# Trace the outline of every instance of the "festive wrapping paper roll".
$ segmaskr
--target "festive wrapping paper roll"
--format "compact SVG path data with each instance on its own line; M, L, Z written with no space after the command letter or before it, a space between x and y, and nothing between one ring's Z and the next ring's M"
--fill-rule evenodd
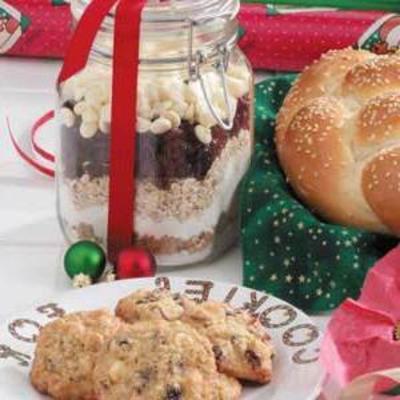
M71 18L68 4L63 0L0 0L0 54L42 57L62 57L65 53L71 34Z
M300 71L330 49L340 49L352 46L368 49L381 54L393 51L400 46L400 15L393 14L377 11L343 11L332 9L320 9L316 8L302 9L267 6L262 4L243 4L240 16L240 22L244 32L241 45L255 69L266 69L278 71Z
M241 40L241 46L255 68L282 71L299 71L330 49L338 49L350 46L355 46L370 49L379 53L391 51L400 46L400 15L376 11L343 11L317 8L309 9L299 9L287 7L269 6L262 4L247 4L243 1L240 16L240 22L243 28L243 36ZM0 0L0 53L26 56L63 57L71 32L71 17L66 0Z

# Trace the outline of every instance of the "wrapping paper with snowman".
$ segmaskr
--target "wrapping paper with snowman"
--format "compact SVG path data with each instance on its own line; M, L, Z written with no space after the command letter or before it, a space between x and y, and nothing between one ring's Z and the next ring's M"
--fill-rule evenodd
M239 20L244 31L241 46L255 68L282 71L300 71L323 54L329 50L352 47L370 50L379 54L389 53L396 50L400 45L400 16L379 11L359 11L339 10L328 8L300 8L276 6L261 4L247 4L243 3Z
M240 21L243 31L241 46L254 68L281 71L299 71L330 49L339 49L352 46L368 49L380 54L390 52L400 46L400 16L379 11L346 11L316 8L302 9L274 6L263 4L248 4L243 0L240 15ZM45 57L63 57L71 35L71 17L68 2L64 0L0 0L0 54Z
M69 41L71 32L71 19L68 4L63 0L8 0L6 1L0 0L0 54L23 56L48 57L62 57L65 53L66 47Z

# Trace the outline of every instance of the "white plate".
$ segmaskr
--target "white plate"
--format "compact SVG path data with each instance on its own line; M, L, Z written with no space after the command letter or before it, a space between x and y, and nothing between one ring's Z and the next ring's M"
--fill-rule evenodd
M317 360L319 348L320 334L317 328L307 316L292 306L276 298L244 288L210 281L176 278L159 277L147 279L120 281L110 284L102 284L79 290L71 291L56 300L37 305L0 325L0 399L15 400L36 400L46 398L34 391L29 382L29 371L35 345L35 339L40 327L58 316L60 312L68 312L95 309L101 307L113 308L120 298L139 288L152 288L156 286L169 286L173 292L181 292L192 298L204 299L208 298L220 301L228 301L234 306L242 306L253 307L252 311L258 313L261 321L271 336L277 352L274 364L274 374L272 383L266 386L251 386L244 389L243 400L314 400L318 395L323 376L322 369Z

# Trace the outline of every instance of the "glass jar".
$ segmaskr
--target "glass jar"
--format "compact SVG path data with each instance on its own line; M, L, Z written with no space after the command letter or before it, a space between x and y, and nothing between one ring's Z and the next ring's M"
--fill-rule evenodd
M149 1L143 13L139 74L138 102L135 230L132 234L135 244L149 249L156 257L159 265L186 265L213 258L231 246L238 237L238 190L240 182L249 165L253 144L253 77L248 62L237 46L238 26L236 18L239 8L239 0L187 0ZM61 127L57 173L58 210L60 222L68 242L86 239L105 245L107 232L111 106L112 57L114 17L112 12L106 19L96 39L87 67L59 87L58 121ZM71 0L72 11L77 21L89 0Z

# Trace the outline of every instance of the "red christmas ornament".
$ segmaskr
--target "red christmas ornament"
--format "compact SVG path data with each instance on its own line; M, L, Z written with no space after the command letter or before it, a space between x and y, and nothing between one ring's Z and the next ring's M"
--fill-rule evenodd
M117 276L118 279L127 279L136 278L151 277L155 276L157 267L155 258L150 252L142 248L137 248L133 247L124 250L119 253L116 266Z

